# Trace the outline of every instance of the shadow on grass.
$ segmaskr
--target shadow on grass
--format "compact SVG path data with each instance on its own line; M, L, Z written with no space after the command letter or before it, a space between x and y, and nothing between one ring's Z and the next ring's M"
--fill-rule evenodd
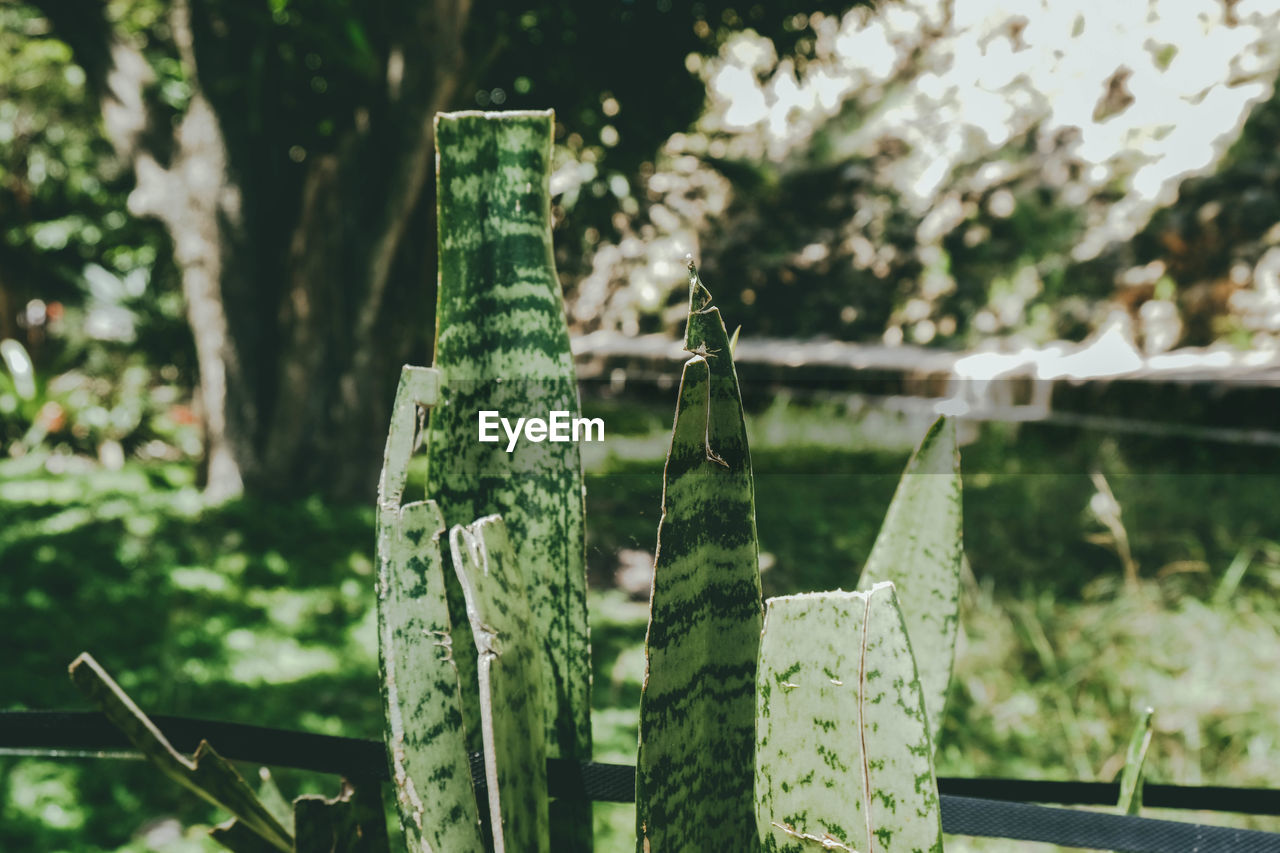
M378 737L382 727L373 620L372 511L333 509L315 500L286 505L241 501L203 510L183 471L168 478L130 466L118 472L93 471L51 479L29 465L0 465L0 565L0 624L6 625L6 653L0 661L6 709L86 708L86 703L66 678L67 665L82 651L92 651L145 711L248 722L363 737ZM187 821L208 822L213 813L141 763L7 759L0 763L0 777L5 780L0 848L9 849L110 849L128 841L149 820L172 813ZM285 782L330 793L335 781L302 773Z

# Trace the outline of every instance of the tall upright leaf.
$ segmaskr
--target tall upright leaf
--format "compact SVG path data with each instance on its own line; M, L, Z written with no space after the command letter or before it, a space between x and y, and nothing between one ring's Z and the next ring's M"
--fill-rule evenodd
M860 853L942 850L941 813L922 691L904 621L891 583L881 583L868 592L824 592L769 599L760 650L755 796L757 826L762 850L801 853L822 849Z
M437 501L450 527L492 514L502 515L524 576L544 660L544 722L550 755L586 761L592 752L589 710L590 660L586 600L583 480L577 443L519 441L509 454L505 438L496 444L478 442L478 412L494 411L512 421L562 410L577 418L580 408L561 291L552 256L549 184L553 116L552 112L446 113L436 118L439 276L435 365L443 375L441 404L431 411L428 441L428 495ZM576 850L590 850L591 806L584 801L562 801L553 805L554 837ZM475 652L461 642L453 650L464 685L476 683ZM463 693L471 750L480 750L477 706L469 693ZM450 611L455 624L464 624L465 609L458 583L449 579Z
M464 591L469 621L478 655L479 694L485 766L495 853L546 853L549 849L545 741L541 714L542 660L526 593L526 585L500 516L489 516L465 527L455 525L450 534L455 570Z
M468 853L485 849L473 790L462 717L459 678L453 661L455 645L472 647L465 620L456 637L447 607L441 540L445 527L438 506L430 501L401 505L409 461L415 445L421 410L438 402L438 374L429 368L404 367L392 413L380 484L377 518L377 612L381 682L385 717L385 739L397 805L408 849L414 853Z
M959 581L962 552L961 485L959 456L953 424L942 417L931 426L907 465L856 588L866 591L879 581L892 581L896 587L919 670L930 726L930 738L936 746L953 666L958 622Z
M718 850L753 850L752 793L756 660L762 615L752 473L738 382L721 316L690 263L690 309L685 349L694 355L684 365L670 450L667 458L646 647L646 671L641 698L636 789L638 846L645 853Z

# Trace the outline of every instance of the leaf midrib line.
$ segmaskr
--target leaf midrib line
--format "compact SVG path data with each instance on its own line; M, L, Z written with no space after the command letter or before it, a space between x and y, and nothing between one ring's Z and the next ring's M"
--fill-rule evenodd
M864 618L861 628L861 643L859 661L858 726L861 750L861 759L864 793L864 819L867 835L867 853L874 853L873 838L872 798L870 778L870 770L866 746L865 708L867 683L866 672L866 657L872 593L868 592L865 597Z

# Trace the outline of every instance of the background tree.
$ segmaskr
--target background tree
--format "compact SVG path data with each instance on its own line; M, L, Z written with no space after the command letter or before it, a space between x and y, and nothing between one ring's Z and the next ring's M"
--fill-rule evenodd
M136 177L128 212L163 223L180 277L199 373L198 404L206 435L207 491L213 496L321 491L340 497L371 496L397 367L401 362L428 360L435 275L432 119L436 111L472 106L557 108L566 137L609 146L619 169L636 169L668 134L691 123L702 104L702 86L684 67L689 52L713 52L727 31L749 25L780 34L798 3L781 2L739 10L724 4L553 2L526 4L435 2L318 3L129 0L96 5L64 0L37 0L35 4L82 68L116 158ZM613 118L604 137L603 103L611 98Z

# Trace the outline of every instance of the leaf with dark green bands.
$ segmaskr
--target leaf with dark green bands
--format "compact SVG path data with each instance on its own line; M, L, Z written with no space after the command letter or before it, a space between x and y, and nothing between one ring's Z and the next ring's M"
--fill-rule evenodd
M401 505L410 459L416 445L424 410L439 403L439 373L433 369L407 366L402 369L389 427L380 482L376 525L378 570L376 607L379 638L379 659L388 760L400 820L409 850L418 853L467 852L484 850L479 814L472 786L460 689L475 694L475 683L461 685L454 661L454 631L447 604L441 537L446 528L438 506L430 501ZM471 644L464 620L459 645L469 650Z
M686 334L686 349L695 355L684 365L670 450L667 459L646 648L646 673L642 692L636 791L639 851L754 850L755 834L752 818L755 668L762 616L752 474L738 383L723 322L691 265L691 311Z
M549 182L551 163L553 115L547 112L445 113L436 119L439 249L439 282L435 366L442 374L442 401L431 412L428 439L428 496L437 501L450 527L495 513L503 516L515 556L526 580L529 604L541 643L544 728L550 756L589 761L591 752L589 635L587 622L583 484L579 446L575 442L519 442L513 453L506 453L506 441L494 444L478 442L478 412L495 411L514 422L519 417L547 418L552 410L581 415L561 290L552 255ZM591 809L584 801L557 802L556 842L577 851L590 850ZM476 681L476 652L459 644L454 653L464 685ZM467 692L463 702L472 750L480 749L478 705ZM450 611L456 624L465 619L465 604L458 584L449 579Z
M381 680L386 722L385 738L396 801L408 848L415 853L465 853L484 850L478 809L472 785L461 705L459 678L452 659L458 646L472 645L465 626L455 632L446 603L441 536L445 526L435 502L410 503L398 509L382 509L378 519L378 586L377 603Z

